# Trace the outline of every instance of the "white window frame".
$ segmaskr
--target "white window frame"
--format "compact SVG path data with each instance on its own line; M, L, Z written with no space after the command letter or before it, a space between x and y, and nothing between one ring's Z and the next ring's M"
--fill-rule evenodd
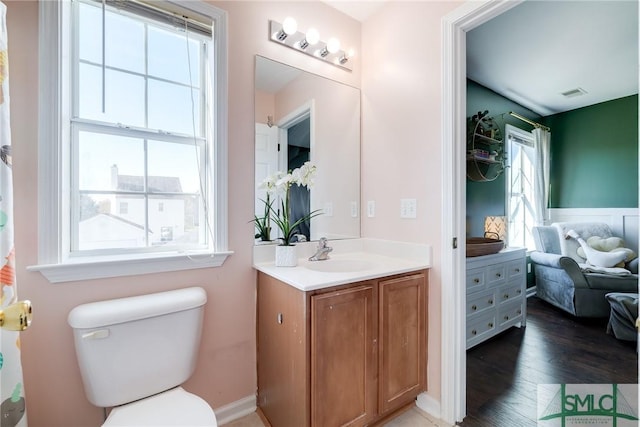
M511 143L508 136L511 134L520 139L530 143L535 156L535 139L532 133L512 125L506 123L505 130L505 136L504 140L506 145L507 173L505 184L506 205L507 228L507 242L509 246L513 246L514 242L511 239L513 224L513 219L511 215L511 188L512 176L514 168L512 164L511 149L510 150ZM530 236L532 242L534 236ZM534 169L537 167L534 163Z
M64 224L65 212L69 211L69 180L64 180L62 174L69 171L69 144L67 140L70 134L68 113L70 109L70 36L71 4L69 0L39 2L39 88L38 203L38 265L27 267L31 271L39 271L52 283L213 267L221 266L232 252L228 250L227 125L228 107L227 76L228 51L227 42L227 13L202 0L185 2L173 1L156 1L154 5L189 9L212 20L214 29L213 40L214 53L211 79L213 94L213 119L214 139L210 161L212 173L208 178L211 182L209 198L209 209L216 213L209 219L215 239L207 250L183 252L151 253L69 258L70 238L70 224Z

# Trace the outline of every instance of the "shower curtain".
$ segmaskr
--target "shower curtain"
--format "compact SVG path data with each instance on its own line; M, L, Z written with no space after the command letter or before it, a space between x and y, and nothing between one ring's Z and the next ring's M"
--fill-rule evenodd
M17 292L14 269L15 263L13 217L13 196L11 144L9 107L9 79L8 48L6 18L6 6L0 1L0 185L0 308L4 308L17 301ZM27 427L26 406L24 394L20 350L20 341L19 332L0 330L0 427Z

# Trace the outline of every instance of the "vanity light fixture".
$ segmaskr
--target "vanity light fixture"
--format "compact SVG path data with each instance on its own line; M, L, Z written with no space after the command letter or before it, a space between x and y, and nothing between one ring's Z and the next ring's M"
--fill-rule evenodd
M314 28L310 28L305 35L305 36L299 43L299 48L303 50L307 49L310 46L317 44L320 40L319 32Z
M320 40L319 32L314 28L309 28L306 33L297 31L297 24L294 18L288 17L281 23L271 20L269 22L270 28L270 40L334 65L352 71L352 63L351 59L355 55L352 48L348 53L340 49L340 42L337 38L331 37L326 43Z

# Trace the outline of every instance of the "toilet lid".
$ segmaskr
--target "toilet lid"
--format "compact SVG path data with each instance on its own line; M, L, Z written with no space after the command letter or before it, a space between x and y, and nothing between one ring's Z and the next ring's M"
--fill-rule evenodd
M102 427L125 426L129 427L136 426L164 426L197 427L217 427L217 422L213 410L202 398L186 391L180 387L134 402L113 408Z

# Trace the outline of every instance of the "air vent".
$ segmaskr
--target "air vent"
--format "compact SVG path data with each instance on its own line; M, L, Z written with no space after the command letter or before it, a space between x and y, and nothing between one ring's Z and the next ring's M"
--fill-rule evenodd
M574 97L581 96L587 93L584 89L580 88L576 88L561 93L561 95L566 96L564 97L570 98Z

